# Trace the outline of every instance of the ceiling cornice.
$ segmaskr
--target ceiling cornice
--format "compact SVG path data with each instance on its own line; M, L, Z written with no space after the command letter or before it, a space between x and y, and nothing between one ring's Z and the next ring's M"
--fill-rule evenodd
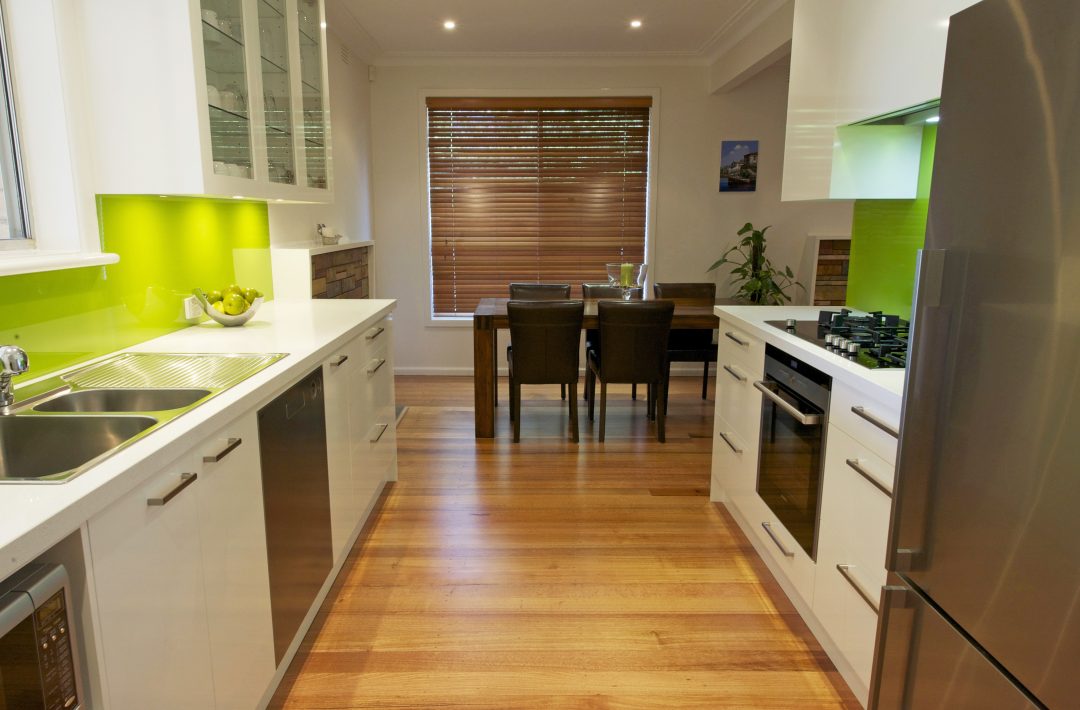
M745 38L775 12L785 5L794 0L750 0L700 49L698 54L709 64L713 63Z

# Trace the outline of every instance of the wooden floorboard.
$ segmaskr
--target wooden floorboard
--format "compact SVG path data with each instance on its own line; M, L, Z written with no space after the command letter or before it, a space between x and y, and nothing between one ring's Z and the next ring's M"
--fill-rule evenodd
M290 710L362 708L585 708L590 709L737 708L809 710L860 707L726 510L708 501L713 402L700 400L700 378L674 378L665 444L656 443L654 426L645 419L645 400L631 401L628 387L610 388L606 442L598 443L582 402L580 445L568 442L568 417L557 386L524 388L521 444L511 443L505 380L501 381L495 440L474 439L470 378L398 377L397 400L410 408L398 428L399 478L350 557L270 706Z

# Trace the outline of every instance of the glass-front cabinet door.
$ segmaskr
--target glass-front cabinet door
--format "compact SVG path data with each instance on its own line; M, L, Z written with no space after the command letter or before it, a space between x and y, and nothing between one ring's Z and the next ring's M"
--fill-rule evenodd
M299 58L301 83L302 111L303 155L306 185L312 188L326 189L329 181L328 140L329 136L326 98L324 94L324 57L322 7L320 0L296 0L299 40Z
M290 67L289 37L286 0L257 0L258 12L265 139L266 147L267 178L274 183L292 185L297 183L294 134L292 122L292 78Z
M253 178L252 120L245 43L243 0L201 0L201 26L204 52L213 172L218 175L246 178Z

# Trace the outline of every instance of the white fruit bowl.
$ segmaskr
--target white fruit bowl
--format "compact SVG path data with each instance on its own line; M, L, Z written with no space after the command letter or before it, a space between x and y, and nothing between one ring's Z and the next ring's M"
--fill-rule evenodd
M200 304L205 314L216 322L226 327L235 327L242 326L250 320L264 301L264 297L259 297L255 299L244 313L237 315L230 315L219 312L210 304L205 295L200 289L195 289L193 292Z

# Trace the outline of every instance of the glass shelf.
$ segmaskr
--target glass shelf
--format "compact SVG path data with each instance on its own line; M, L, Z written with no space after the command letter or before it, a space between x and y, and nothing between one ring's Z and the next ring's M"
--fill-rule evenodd
M214 163L214 172L218 174L250 178L252 174L252 159L251 121L248 110L248 86L243 29L242 0L201 0L202 30L206 72L211 150Z

